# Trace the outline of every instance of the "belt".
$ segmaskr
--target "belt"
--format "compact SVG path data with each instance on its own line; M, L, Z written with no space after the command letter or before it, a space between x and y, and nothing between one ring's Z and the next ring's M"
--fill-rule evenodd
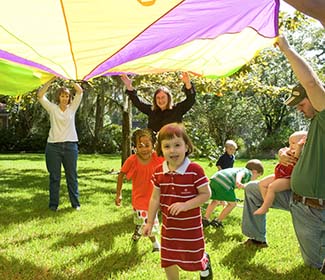
M305 205L313 208L320 209L325 209L325 200L321 199L314 198L310 198L302 196L299 195L293 192L293 201L296 202L300 202Z

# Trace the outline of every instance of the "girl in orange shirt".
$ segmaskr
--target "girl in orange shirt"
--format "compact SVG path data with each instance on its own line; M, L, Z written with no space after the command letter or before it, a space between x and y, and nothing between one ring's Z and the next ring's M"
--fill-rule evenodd
M124 163L117 178L117 187L115 203L117 206L121 206L122 194L122 187L125 175L128 180L132 179L132 204L134 211L134 222L136 226L132 239L136 243L142 235L142 230L147 221L149 203L153 189L153 185L151 181L151 178L155 168L163 162L163 157L159 157L154 150L154 140L151 131L147 129L139 129L133 133L133 142L135 146L135 154L132 154ZM159 233L159 222L156 215L153 233L149 237L153 245L153 251L160 251L160 245L154 234Z

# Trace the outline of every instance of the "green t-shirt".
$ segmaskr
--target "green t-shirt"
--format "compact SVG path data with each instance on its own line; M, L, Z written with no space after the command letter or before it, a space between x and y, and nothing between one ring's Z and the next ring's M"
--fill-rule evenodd
M291 178L291 189L296 193L302 196L325 199L325 110L317 113L311 121L310 127L308 133L307 140L299 159L293 170Z
M252 176L252 172L248 169L244 167L245 168L227 168L216 172L211 178L212 179L213 179L226 189L235 189L236 187L236 177L239 172L243 172L244 174L241 181L243 184L249 182Z

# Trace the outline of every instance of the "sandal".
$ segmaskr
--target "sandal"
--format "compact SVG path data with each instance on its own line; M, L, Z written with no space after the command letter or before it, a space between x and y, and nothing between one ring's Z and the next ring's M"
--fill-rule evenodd
M220 228L219 227L223 228L224 227L222 222L217 219L213 219L210 223L210 225L216 228Z

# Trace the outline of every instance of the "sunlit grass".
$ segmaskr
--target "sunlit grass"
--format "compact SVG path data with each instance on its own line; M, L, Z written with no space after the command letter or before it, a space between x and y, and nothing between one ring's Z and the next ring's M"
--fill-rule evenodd
M107 155L80 155L78 163L81 211L76 211L70 207L64 176L62 180L59 212L48 211L48 176L45 165L44 154L16 154L0 156L0 279L8 280L25 279L63 279L88 279L149 279L153 280L166 279L160 264L159 253L151 253L151 245L148 238L141 238L136 246L130 240L134 228L132 219L131 194L131 182L125 182L123 190L123 207L117 208L114 203L116 184L116 174L108 174L112 170L117 171L120 167L121 161L119 156ZM205 233L206 246L212 261L215 279L273 279L322 279L322 274L303 265L289 213L271 209L268 218L268 241L270 246L266 249L258 250L245 248L241 243L245 240L240 228L242 208L237 207L225 221L225 229L206 228ZM197 160L204 168L209 177L216 171L214 166L209 166L209 161ZM264 161L266 174L273 172L276 160ZM181 272L181 279L199 279L198 273ZM245 166L246 160L236 160L236 166ZM243 198L243 190L238 190L238 197ZM219 207L213 215L218 216Z

